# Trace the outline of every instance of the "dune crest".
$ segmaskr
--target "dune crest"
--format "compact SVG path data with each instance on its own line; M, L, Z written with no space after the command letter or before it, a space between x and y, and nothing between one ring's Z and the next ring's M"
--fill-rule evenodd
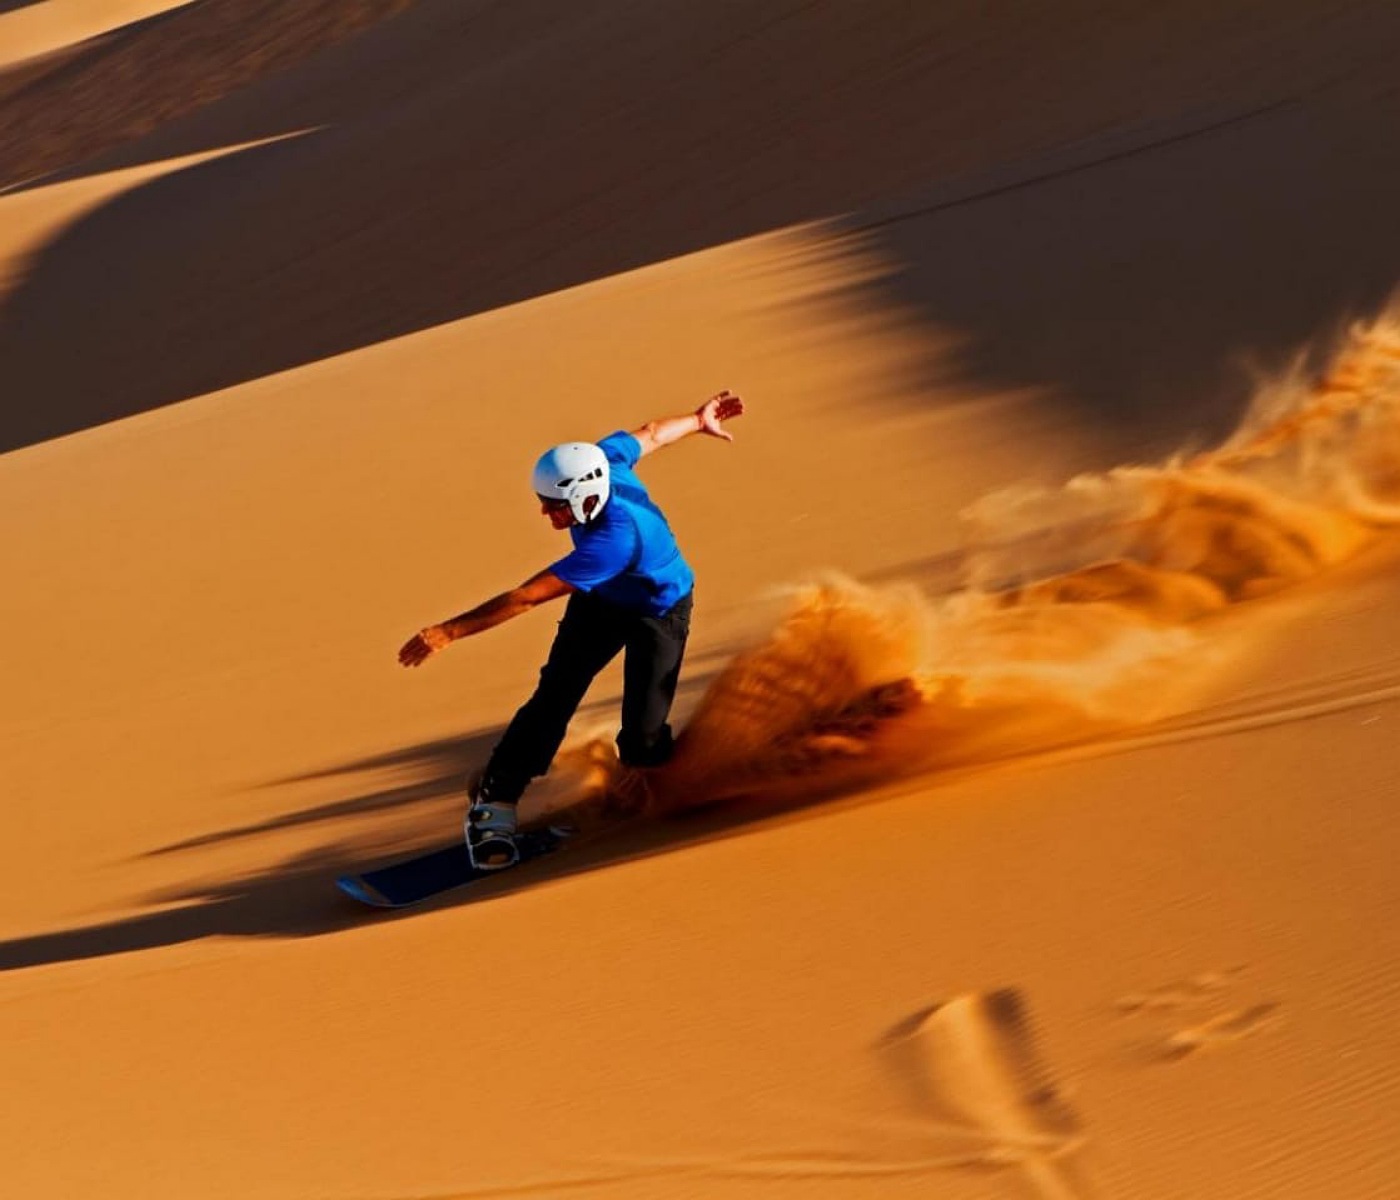
M1317 381L1305 384L1298 371L1263 387L1239 431L1218 449L1155 467L1129 466L1073 479L1058 490L1018 489L991 495L964 513L970 534L964 590L933 600L912 586L873 588L835 574L797 590L789 613L762 643L738 655L709 687L687 728L674 762L646 782L644 804L663 811L743 797L783 801L922 771L1002 758L1162 719L1185 700L1187 652L1199 667L1201 645L1192 623L1224 608L1283 589L1349 558L1400 515L1400 325L1388 316L1354 328ZM637 808L640 782L626 772L602 771L604 789L625 811ZM591 760L596 774L608 759L586 745L567 761Z

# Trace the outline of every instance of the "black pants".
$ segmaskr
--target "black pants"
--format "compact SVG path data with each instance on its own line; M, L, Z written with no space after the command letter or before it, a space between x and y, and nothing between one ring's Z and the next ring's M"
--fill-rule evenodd
M531 779L545 773L562 743L570 721L595 676L625 648L621 731L616 739L622 763L632 766L655 766L665 761L672 752L672 731L667 720L674 699L690 623L693 594L686 595L661 617L651 617L624 609L580 591L570 597L534 695L517 712L491 755L485 774L492 799L509 803L517 800Z

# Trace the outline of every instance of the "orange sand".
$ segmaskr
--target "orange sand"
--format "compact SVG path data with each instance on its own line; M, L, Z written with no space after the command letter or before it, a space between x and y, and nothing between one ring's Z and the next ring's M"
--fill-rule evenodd
M1395 740L1400 694L1394 331L1380 319L1400 273L1393 5L1186 3L1139 15L1077 4L998 18L977 5L417 2L404 13L47 176L0 193L0 545L4 552L0 832L10 849L0 910L0 1194L33 1197L898 1196L1381 1200L1400 1176ZM696 623L679 705L687 740L648 798L683 815L641 824L478 890L387 920L340 899L335 874L453 836L465 780L530 687L558 614L540 611L406 673L393 656L407 634L518 582L560 551L530 499L526 471L541 447L683 410L726 385L749 403L731 446L692 440L643 464L699 576ZM55 50L152 10L43 1L0 13L0 64ZM578 717L565 767L592 766L614 720L621 673L609 670ZM530 805L635 798L635 780L563 769ZM30 98L73 104L60 73L38 74Z
M32 3L9 4L0 9L0 64L7 65L60 50L178 6L181 0L38 0Z

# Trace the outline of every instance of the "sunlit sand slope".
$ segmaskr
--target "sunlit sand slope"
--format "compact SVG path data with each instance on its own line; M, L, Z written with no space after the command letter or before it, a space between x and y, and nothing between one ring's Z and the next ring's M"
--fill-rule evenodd
M148 133L265 76L284 72L314 53L405 9L413 0L358 0L352 5L323 0L199 0L195 2L120 0L40 0L0 10L0 67L12 66L0 79L0 184L8 185L45 176Z
M34 0L6 5L0 11L0 67L47 55L54 51L70 50L82 42L180 6L181 0Z
M102 78L95 44L50 47L70 66L0 77L0 126L27 113L104 136L10 171L0 207L1 446L0 836L9 848L0 909L0 1193L38 1197L865 1197L1389 1200L1400 1172L1395 737L1400 708L1395 331L1383 309L1400 272L1393 5L1179 4L1135 14L1085 2L1002 18L981 5L420 2L357 30L281 40L317 4L195 4L110 36L187 78L236 60L147 127L111 124L51 69ZM526 800L673 811L400 919L378 920L334 892L335 873L455 836L465 782L533 683L558 611L536 612L407 673L394 658L407 635L521 580L561 552L531 500L527 469L540 448L682 410L723 386L749 401L732 446L695 439L642 464L700 577L675 764L641 781L606 761L621 677L605 672L576 723L567 767Z

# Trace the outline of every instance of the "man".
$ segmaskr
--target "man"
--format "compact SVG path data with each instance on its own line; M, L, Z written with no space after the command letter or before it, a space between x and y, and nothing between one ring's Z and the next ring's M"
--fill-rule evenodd
M616 740L621 761L628 766L648 767L663 764L672 752L672 732L667 720L675 694L690 621L694 578L664 517L632 470L641 457L697 433L732 441L722 422L743 414L743 399L727 390L710 398L693 413L652 421L630 433L618 430L597 444L565 443L541 456L532 474L534 489L553 528L571 532L572 552L519 586L449 620L422 629L398 651L401 664L415 667L456 640L483 632L537 606L567 595L569 600L535 692L513 718L471 791L465 834L473 865L486 870L515 864L516 805L531 779L545 773L563 740L569 722L595 675L625 648L621 729Z

